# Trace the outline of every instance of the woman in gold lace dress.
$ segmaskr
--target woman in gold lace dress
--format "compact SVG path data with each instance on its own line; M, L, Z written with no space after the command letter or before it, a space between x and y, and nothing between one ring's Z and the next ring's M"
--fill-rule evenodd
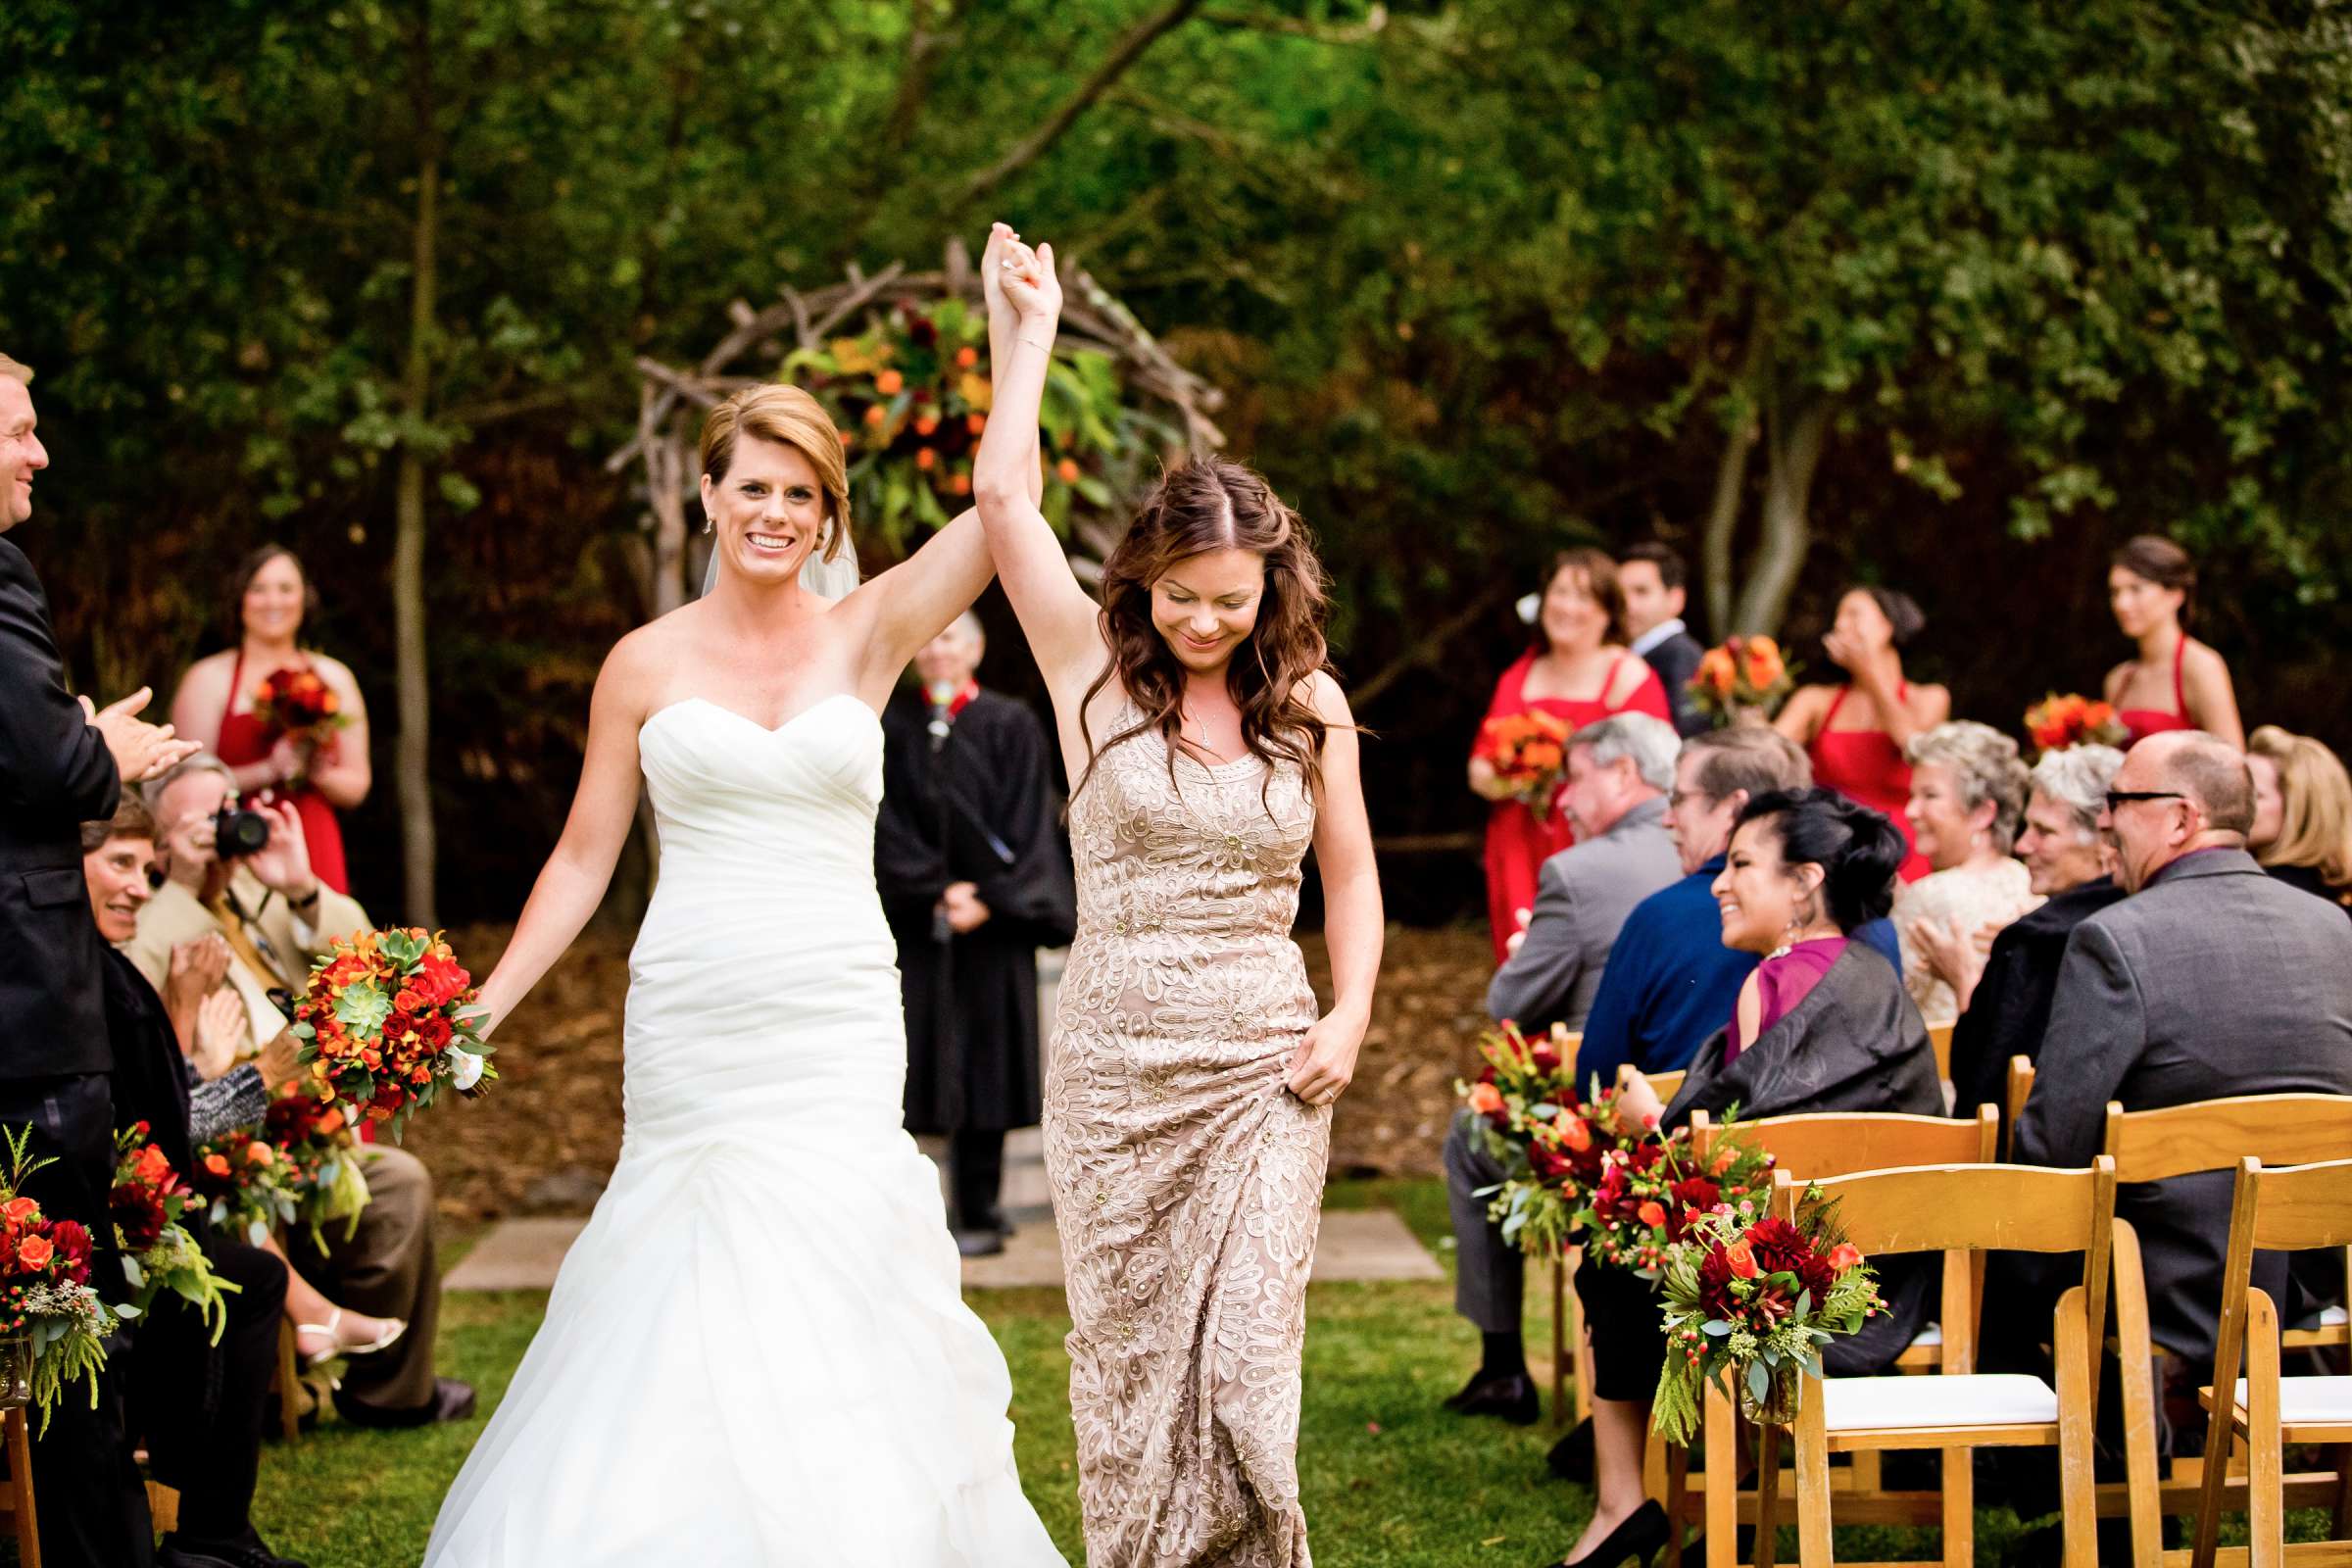
M1304 1305L1328 1151L1331 1105L1352 1075L1383 945L1381 906L1348 707L1325 666L1321 574L1302 525L1252 470L1218 459L1196 460L1168 469L1104 565L1100 607L1079 586L1025 483L1035 465L1037 414L1061 298L1049 246L1032 253L1000 223L982 265L991 295L1008 296L1020 322L975 466L975 494L999 572L1051 688L1069 774L1080 920L1064 975L1046 1091L1045 1141L1073 1319L1071 1391L1089 1568L1309 1568L1296 1462ZM1335 1002L1321 1016L1291 931L1309 846L1323 877Z

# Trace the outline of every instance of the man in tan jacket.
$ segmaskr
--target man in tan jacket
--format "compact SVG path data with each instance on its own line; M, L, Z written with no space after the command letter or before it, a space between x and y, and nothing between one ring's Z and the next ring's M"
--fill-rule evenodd
M218 970L245 1007L243 1048L196 1061L200 1074L213 1078L283 1032L312 966L336 939L368 929L367 913L356 902L324 886L312 872L298 813L285 802L257 807L269 829L259 849L223 858L216 839L220 811L236 798L233 777L217 757L199 753L146 786L146 801L156 821L166 881L138 912L136 935L122 951L168 997L173 971L190 971ZM364 1152L370 1201L348 1242L332 1227L323 1252L301 1233L285 1237L290 1263L329 1298L369 1315L406 1319L408 1334L385 1352L350 1361L334 1399L345 1420L368 1426L403 1426L465 1418L474 1408L474 1391L461 1382L433 1377L432 1362L440 1285L434 1260L431 1179L416 1157L398 1148L371 1144Z

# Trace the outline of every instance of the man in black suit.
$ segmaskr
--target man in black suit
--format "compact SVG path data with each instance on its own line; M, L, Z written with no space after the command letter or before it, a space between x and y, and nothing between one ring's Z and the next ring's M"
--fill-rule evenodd
M1661 543L1642 542L1623 552L1617 565L1625 603L1625 621L1633 652L1647 661L1666 691L1678 732L1686 739L1711 729L1711 723L1694 702L1689 687L1705 650L1688 631L1682 618L1687 607L1687 573L1681 558Z
M137 717L151 697L145 689L100 711L69 695L43 591L23 552L0 537L0 1124L30 1127L32 1151L56 1161L28 1184L48 1214L79 1220L103 1245L112 1235L108 1214L114 1130L101 946L82 881L79 823L112 815L123 787L158 773L195 749ZM153 1541L144 1495L124 1439L112 1387L94 1411L78 1390L61 1401L32 1453L42 1551L51 1568L118 1568L149 1562ZM30 517L32 481L49 462L36 433L28 369L0 354L0 535Z

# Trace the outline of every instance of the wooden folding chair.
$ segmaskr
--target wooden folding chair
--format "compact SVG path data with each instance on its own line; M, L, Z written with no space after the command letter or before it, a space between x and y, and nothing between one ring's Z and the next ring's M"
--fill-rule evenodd
M280 1434L284 1442L293 1444L300 1436L300 1403L303 1394L297 1337L292 1324L280 1317L277 1355L272 1383L280 1417Z
M1938 1079L1946 1084L1950 1083L1950 1054L1955 1023L1946 1022L1931 1026L1929 1030L1930 1041L1936 1066Z
M2247 1500L2250 1568L2278 1568L2296 1561L2352 1562L2352 1376L2281 1377L2279 1326L2275 1302L2249 1283L2255 1250L2299 1250L2352 1245L2352 1159L2268 1170L2250 1156L2239 1163L2235 1180L2213 1385L2202 1392L2210 1414L2208 1451L2226 1450L2234 1435L2249 1450ZM2338 1483L2334 1503L2334 1540L2289 1547L2284 1543L2283 1448L2289 1444L2327 1445L2333 1449ZM2209 1466L2190 1561L2198 1568L2212 1568L2226 1482L2223 1467Z
M2107 1107L2101 1150L2114 1160L2119 1182L2141 1183L2237 1167L2248 1157L2274 1167L2310 1164L2341 1155L2352 1147L2352 1097L2287 1094L2226 1098L2131 1112L2112 1101ZM2201 1461L2180 1461L2176 1481L2159 1483L2155 1437L2157 1391L2150 1360L2156 1350L2182 1351L2153 1342L2136 1233L2127 1220L2118 1223L2114 1270L2118 1348L2128 1481L2098 1488L2098 1506L2105 1516L2130 1515L2135 1547L2144 1554L2157 1550L2161 1515L2199 1512L2216 1487L2234 1499L2243 1485L2229 1477L2230 1446L2210 1447ZM2284 1483L2297 1504L2326 1504L2339 1496L2340 1463L2333 1473L2300 1473ZM2303 1343L2342 1343L2341 1331L2323 1328L2296 1336Z
M24 1407L7 1409L4 1422L0 1424L0 1441L4 1441L8 1471L6 1491L0 1491L0 1504L5 1506L11 1518L22 1568L40 1568L41 1559L29 1450L29 1431Z
M1973 1373L1973 1327L1964 1313L1971 1270L1945 1268L1944 1374L1939 1377L1802 1378L1795 1425L1798 1526L1802 1568L1828 1568L1833 1562L1830 1453L1941 1447L1943 1562L1950 1568L1968 1568L1974 1561L1972 1450L1983 1446L2056 1446L2060 1451L2067 1568L2093 1568L2096 1552L2091 1471L2097 1368L2092 1349L2105 1316L2115 1196L2114 1162L2101 1155L2087 1171L1972 1165L1871 1171L1820 1181L1821 1196L1837 1203L1838 1225L1864 1254L2002 1250L2085 1255L2085 1282L2065 1292L2053 1315L2057 1388L2033 1375ZM1793 1218L1802 1187L1786 1171L1776 1173L1775 1207Z
M1895 1113L1858 1112L1794 1114L1739 1124L1735 1132L1774 1157L1776 1170L1798 1182L1911 1165L1991 1164L1996 1152L1997 1114L1988 1104L1972 1120ZM1703 1398L1704 1483L1695 1516L1704 1523L1707 1568L1735 1568L1737 1526L1770 1509L1736 1490L1741 1424L1731 1401L1710 1384ZM1872 1494L1874 1519L1936 1519L1934 1496L1907 1494L1891 1504L1878 1501L1877 1452L1856 1453L1855 1494ZM1687 1488L1688 1450L1674 1446L1663 1453L1667 1512L1674 1531L1665 1561L1680 1563L1682 1527L1692 1510ZM1940 1369L1946 1338L1939 1323L1931 1323L1895 1364L1903 1369ZM1760 1494L1778 1491L1778 1430L1766 1431L1758 1479ZM1725 1131L1701 1111L1692 1121L1693 1152L1704 1162ZM1976 1294L1973 1288L1956 1298L1973 1326ZM1775 1549L1759 1534L1758 1561L1769 1564ZM1946 1259L1947 1268L1967 1269L1970 1254L1959 1252ZM1973 1331L1949 1343L1973 1344Z

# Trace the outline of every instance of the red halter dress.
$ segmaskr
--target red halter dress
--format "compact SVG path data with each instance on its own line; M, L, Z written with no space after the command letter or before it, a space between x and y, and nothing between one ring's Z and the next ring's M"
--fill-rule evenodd
M1506 939L1518 929L1517 910L1534 906L1543 860L1573 844L1573 834L1564 812L1556 809L1542 821L1519 800L1493 802L1484 846L1492 937L1497 965L1507 956ZM1491 719L1536 710L1546 711L1579 728L1620 711L1639 711L1672 722L1665 693L1654 671L1647 671L1626 702L1613 708L1607 701L1627 655L1622 653L1609 664L1597 700L1526 699L1523 687L1537 656L1532 650L1510 665L1499 679L1487 717Z
M1888 815L1910 846L1913 836L1906 809L1911 784L1911 766L1892 737L1884 730L1835 731L1830 727L1852 687L1840 687L1807 749L1813 767L1815 784ZM1903 862L1897 874L1907 883L1926 875L1933 868L1914 849ZM1907 701L1907 684L1897 683L1896 701Z
M2116 717L2127 733L2126 749L2152 734L2195 728L2195 722L2188 716L2182 675L2182 663L2189 639L2184 633L2177 640L2172 672L2175 708L2172 712L2146 709L2118 710Z
M278 790L278 796L294 804L302 822L313 870L322 883L340 893L350 892L343 843L334 808L315 787L307 785L298 790ZM243 680L243 658L240 646L232 673L228 705L220 722L216 752L222 761L237 767L268 760L280 733L257 717L251 710L236 710Z

